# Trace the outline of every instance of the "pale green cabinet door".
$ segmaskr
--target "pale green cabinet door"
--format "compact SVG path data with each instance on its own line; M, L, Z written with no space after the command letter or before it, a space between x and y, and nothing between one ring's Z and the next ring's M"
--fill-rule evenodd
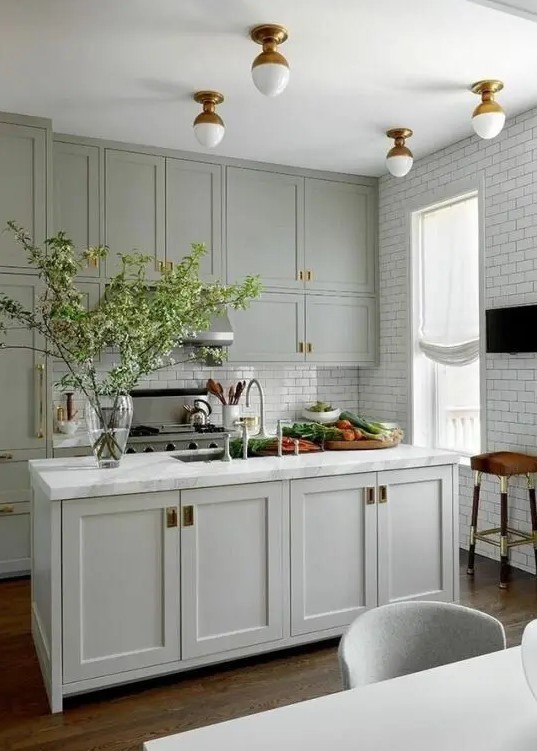
M54 187L54 232L64 231L73 242L77 250L82 251L89 247L100 244L99 147L55 141L53 147ZM86 265L81 271L81 276L96 277L100 276L99 261L94 264Z
M306 295L306 338L308 342L306 360L313 363L350 364L374 364L376 357L376 302L374 297L361 297L322 295Z
M136 251L151 257L151 262L148 268L148 276L154 278L159 276L158 270L159 262L165 262L165 157L108 149L105 153L105 241L111 250L106 262L106 275L110 277L121 269L121 264L117 254Z
M246 363L257 362L304 362L305 357L304 334L304 294L287 294L266 292L252 302L249 308L243 311L230 310L229 315L234 333L234 342L229 351L229 361L234 362Z
M336 292L373 293L375 289L376 190L371 187L325 180L306 178L305 183L305 238L307 278L306 286L308 290L323 290Z
M227 277L229 282L234 282L249 274L259 274L264 287L302 289L304 284L300 277L304 267L304 239L303 232L304 210L304 178L249 169L227 167L227 196L226 201Z
M218 165L168 158L166 162L166 261L176 264L191 252L191 243L205 243L206 251L200 267L200 275L207 280L216 280L222 277L222 168Z
M47 429L47 372L45 366L45 356L26 348L41 346L35 334L13 322L6 321L6 335L2 338L8 348L0 350L0 392L3 396L2 405L2 418L0 422L0 453L9 453L21 449L44 449ZM0 295L4 294L18 301L31 313L35 312L38 292L36 277L30 275L0 274Z
M8 220L14 220L30 234L34 243L41 244L46 237L47 147L47 131L41 128L0 123L0 174L2 178L0 182L0 230L5 230ZM11 234L0 231L0 268L27 269L26 254L13 239Z

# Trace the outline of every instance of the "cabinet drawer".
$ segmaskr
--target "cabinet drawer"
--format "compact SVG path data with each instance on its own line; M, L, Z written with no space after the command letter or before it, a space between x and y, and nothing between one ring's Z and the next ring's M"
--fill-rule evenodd
M0 457L8 456L13 458L6 459L0 458L0 507L4 504L21 504L30 500L30 480L28 464L28 459L44 459L46 456L46 452L14 451L8 452L0 451Z
M29 503L5 504L0 503L0 578L30 572L30 522ZM6 511L7 507L11 510Z

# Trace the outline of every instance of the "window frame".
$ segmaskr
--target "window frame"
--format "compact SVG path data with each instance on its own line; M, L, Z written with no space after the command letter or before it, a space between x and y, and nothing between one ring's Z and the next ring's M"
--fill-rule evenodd
M419 266L420 231L421 227L420 216L425 212L451 205L471 196L476 196L478 201L478 215L479 227L478 254L479 282L478 286L480 329L479 364L480 408L480 452L485 451L487 442L486 385L485 309L484 238L484 194L485 184L484 173L481 172L471 179L457 181L438 189L427 191L427 198L421 197L410 202L407 213L408 271L408 354L408 409L407 422L409 439L412 444L416 442L415 407L415 361L417 346L417 334L419 323L419 310L416 304L418 298L420 281ZM430 434L437 435L436 403L429 425ZM436 385L432 394L432 402L436 401L437 390ZM436 379L436 368L432 368L434 375L432 379Z

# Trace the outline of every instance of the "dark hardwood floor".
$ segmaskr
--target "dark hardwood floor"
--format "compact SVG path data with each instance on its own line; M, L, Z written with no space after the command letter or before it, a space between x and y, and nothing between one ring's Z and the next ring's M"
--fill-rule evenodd
M336 656L336 641L232 664L102 692L69 700L62 715L50 715L30 635L29 602L30 586L27 578L0 582L0 751L140 751L143 741L338 691L340 687ZM475 580L466 578L463 552L461 564L461 602L494 615L502 621L507 631L509 646L519 644L524 625L537 616L537 584L533 576L513 569L509 591L498 590L498 564L483 558L477 559Z

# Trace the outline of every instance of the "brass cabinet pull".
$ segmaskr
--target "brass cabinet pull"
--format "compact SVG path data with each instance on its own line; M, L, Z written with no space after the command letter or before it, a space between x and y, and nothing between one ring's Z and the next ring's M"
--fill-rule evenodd
M169 261L166 261L165 268L166 266L166 270L171 271L173 270L174 266L173 262Z
M305 351L305 343L301 341L301 342L298 343L298 349L299 353L303 354Z
M312 282L313 275L311 271L312 270L306 270L305 275L306 273L306 281L310 282L311 280Z
M12 453L6 452L8 453L1 453L0 456L0 461L8 461L13 459L14 457Z
M14 505L10 504L0 505L0 514L14 513L15 509Z
M189 527L194 525L194 507L191 505L187 506L184 506L182 510L182 527Z
M87 267L97 268L98 266L98 261L97 257L91 257L87 259Z
M306 353L311 354L313 350L313 346L312 343L308 342L306 345Z
M172 528L178 526L178 522L177 507L166 507L166 524L167 528Z
M157 260L156 263L156 270L161 273L164 273L166 266L165 261L161 260Z
M375 504L375 487L370 486L365 488L364 489L365 501L366 505L371 505Z
M42 439L45 435L44 415L45 411L44 407L45 401L44 389L45 377L45 365L42 363L36 365L37 376L37 389L38 411L36 437Z
M387 503L388 501L388 491L387 486L383 485L379 487L379 503Z
M298 273L297 278L298 276L298 281L304 281L304 271L302 270L301 269Z

